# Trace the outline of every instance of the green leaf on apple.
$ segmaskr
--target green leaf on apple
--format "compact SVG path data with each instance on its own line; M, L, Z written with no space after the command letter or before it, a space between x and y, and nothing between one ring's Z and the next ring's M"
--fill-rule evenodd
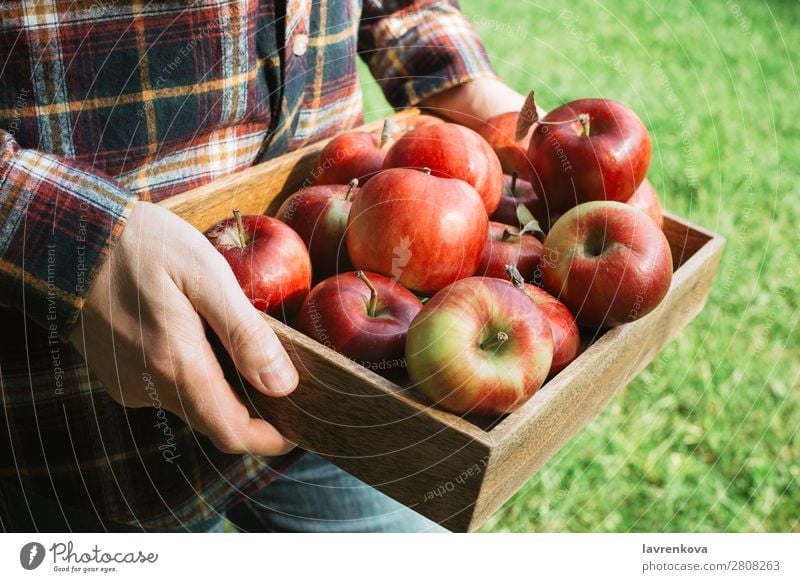
M522 228L519 234L520 236L527 233L539 233L544 234L543 230L536 219L525 205L519 203L516 208L516 212L517 218L522 226Z

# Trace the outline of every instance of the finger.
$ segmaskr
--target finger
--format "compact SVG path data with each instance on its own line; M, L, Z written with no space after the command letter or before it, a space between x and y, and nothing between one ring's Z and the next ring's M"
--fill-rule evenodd
M227 382L211 348L205 338L200 338L202 345L199 360L186 358L176 363L177 405L173 411L180 415L189 425L209 437L215 447L225 453L238 454L246 453L258 455L273 456L284 454L296 446L282 436L278 430L264 419L251 417L247 409Z
M253 306L241 290L235 277L224 259L215 257L211 268L213 272L210 281L215 281L217 285L208 285L191 300L198 312L211 326L232 358L237 368L250 384L269 396L285 396L296 388L299 380L297 371L271 328L260 312Z

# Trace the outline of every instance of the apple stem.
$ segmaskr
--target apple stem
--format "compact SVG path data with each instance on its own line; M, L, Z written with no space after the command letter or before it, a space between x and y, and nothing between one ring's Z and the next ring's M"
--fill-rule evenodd
M391 138L391 134L395 132L395 125L392 119L387 119L384 123L380 137L379 149L383 149Z
M241 213L239 209L236 208L232 211L237 224L237 225L240 242L240 247L245 247L249 242L248 237L245 230Z
M506 264L505 267L506 272L510 280L514 286L523 291L525 287L524 279L516 266L510 264Z
M511 176L511 184L510 188L511 196L516 198L516 188L517 184L518 174L516 171L512 171Z
M537 123L541 125L560 125L578 122L582 125L582 130L581 137L588 137L590 134L590 118L588 114L583 113L578 115L575 119L553 120L541 120Z
M348 185L349 187L344 199L348 202L351 198L356 187L358 187L359 182L357 178L355 178L350 181Z
M363 271L360 270L355 273L356 277L360 279L366 284L370 291L370 297L368 309L368 315L371 317L375 317L377 309L377 303L378 299L377 295L377 291L374 286Z
M578 114L578 120L581 124L583 128L583 132L580 137L588 137L590 134L590 119L589 115L585 113Z
M484 350L492 350L498 348L510 338L507 333L500 331L494 336L485 341L480 344L480 348Z
M422 171L427 175L431 175L431 169L427 167L424 167Z

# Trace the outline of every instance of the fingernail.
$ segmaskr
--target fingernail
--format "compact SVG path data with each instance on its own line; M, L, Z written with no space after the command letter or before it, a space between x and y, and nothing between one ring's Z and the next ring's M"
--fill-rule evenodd
M296 387L299 378L296 370L290 360L285 357L275 358L271 365L261 370L259 375L265 391L273 395L282 395L292 391Z

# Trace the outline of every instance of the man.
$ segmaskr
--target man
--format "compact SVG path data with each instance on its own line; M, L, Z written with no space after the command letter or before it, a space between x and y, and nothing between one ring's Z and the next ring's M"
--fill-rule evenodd
M489 116L521 107L523 98L495 77L477 35L452 0L351 0L267 2L247 1L175 3L107 0L57 2L7 1L0 10L0 342L3 411L0 417L0 515L6 530L222 530L224 514L244 530L291 531L421 531L435 526L313 455L301 455L266 421L250 417L225 380L204 335L206 324L218 335L244 377L263 393L279 398L295 389L299 377L274 334L242 294L227 264L199 232L155 202L359 124L362 118L355 59L360 51L393 107L424 106L472 127Z

